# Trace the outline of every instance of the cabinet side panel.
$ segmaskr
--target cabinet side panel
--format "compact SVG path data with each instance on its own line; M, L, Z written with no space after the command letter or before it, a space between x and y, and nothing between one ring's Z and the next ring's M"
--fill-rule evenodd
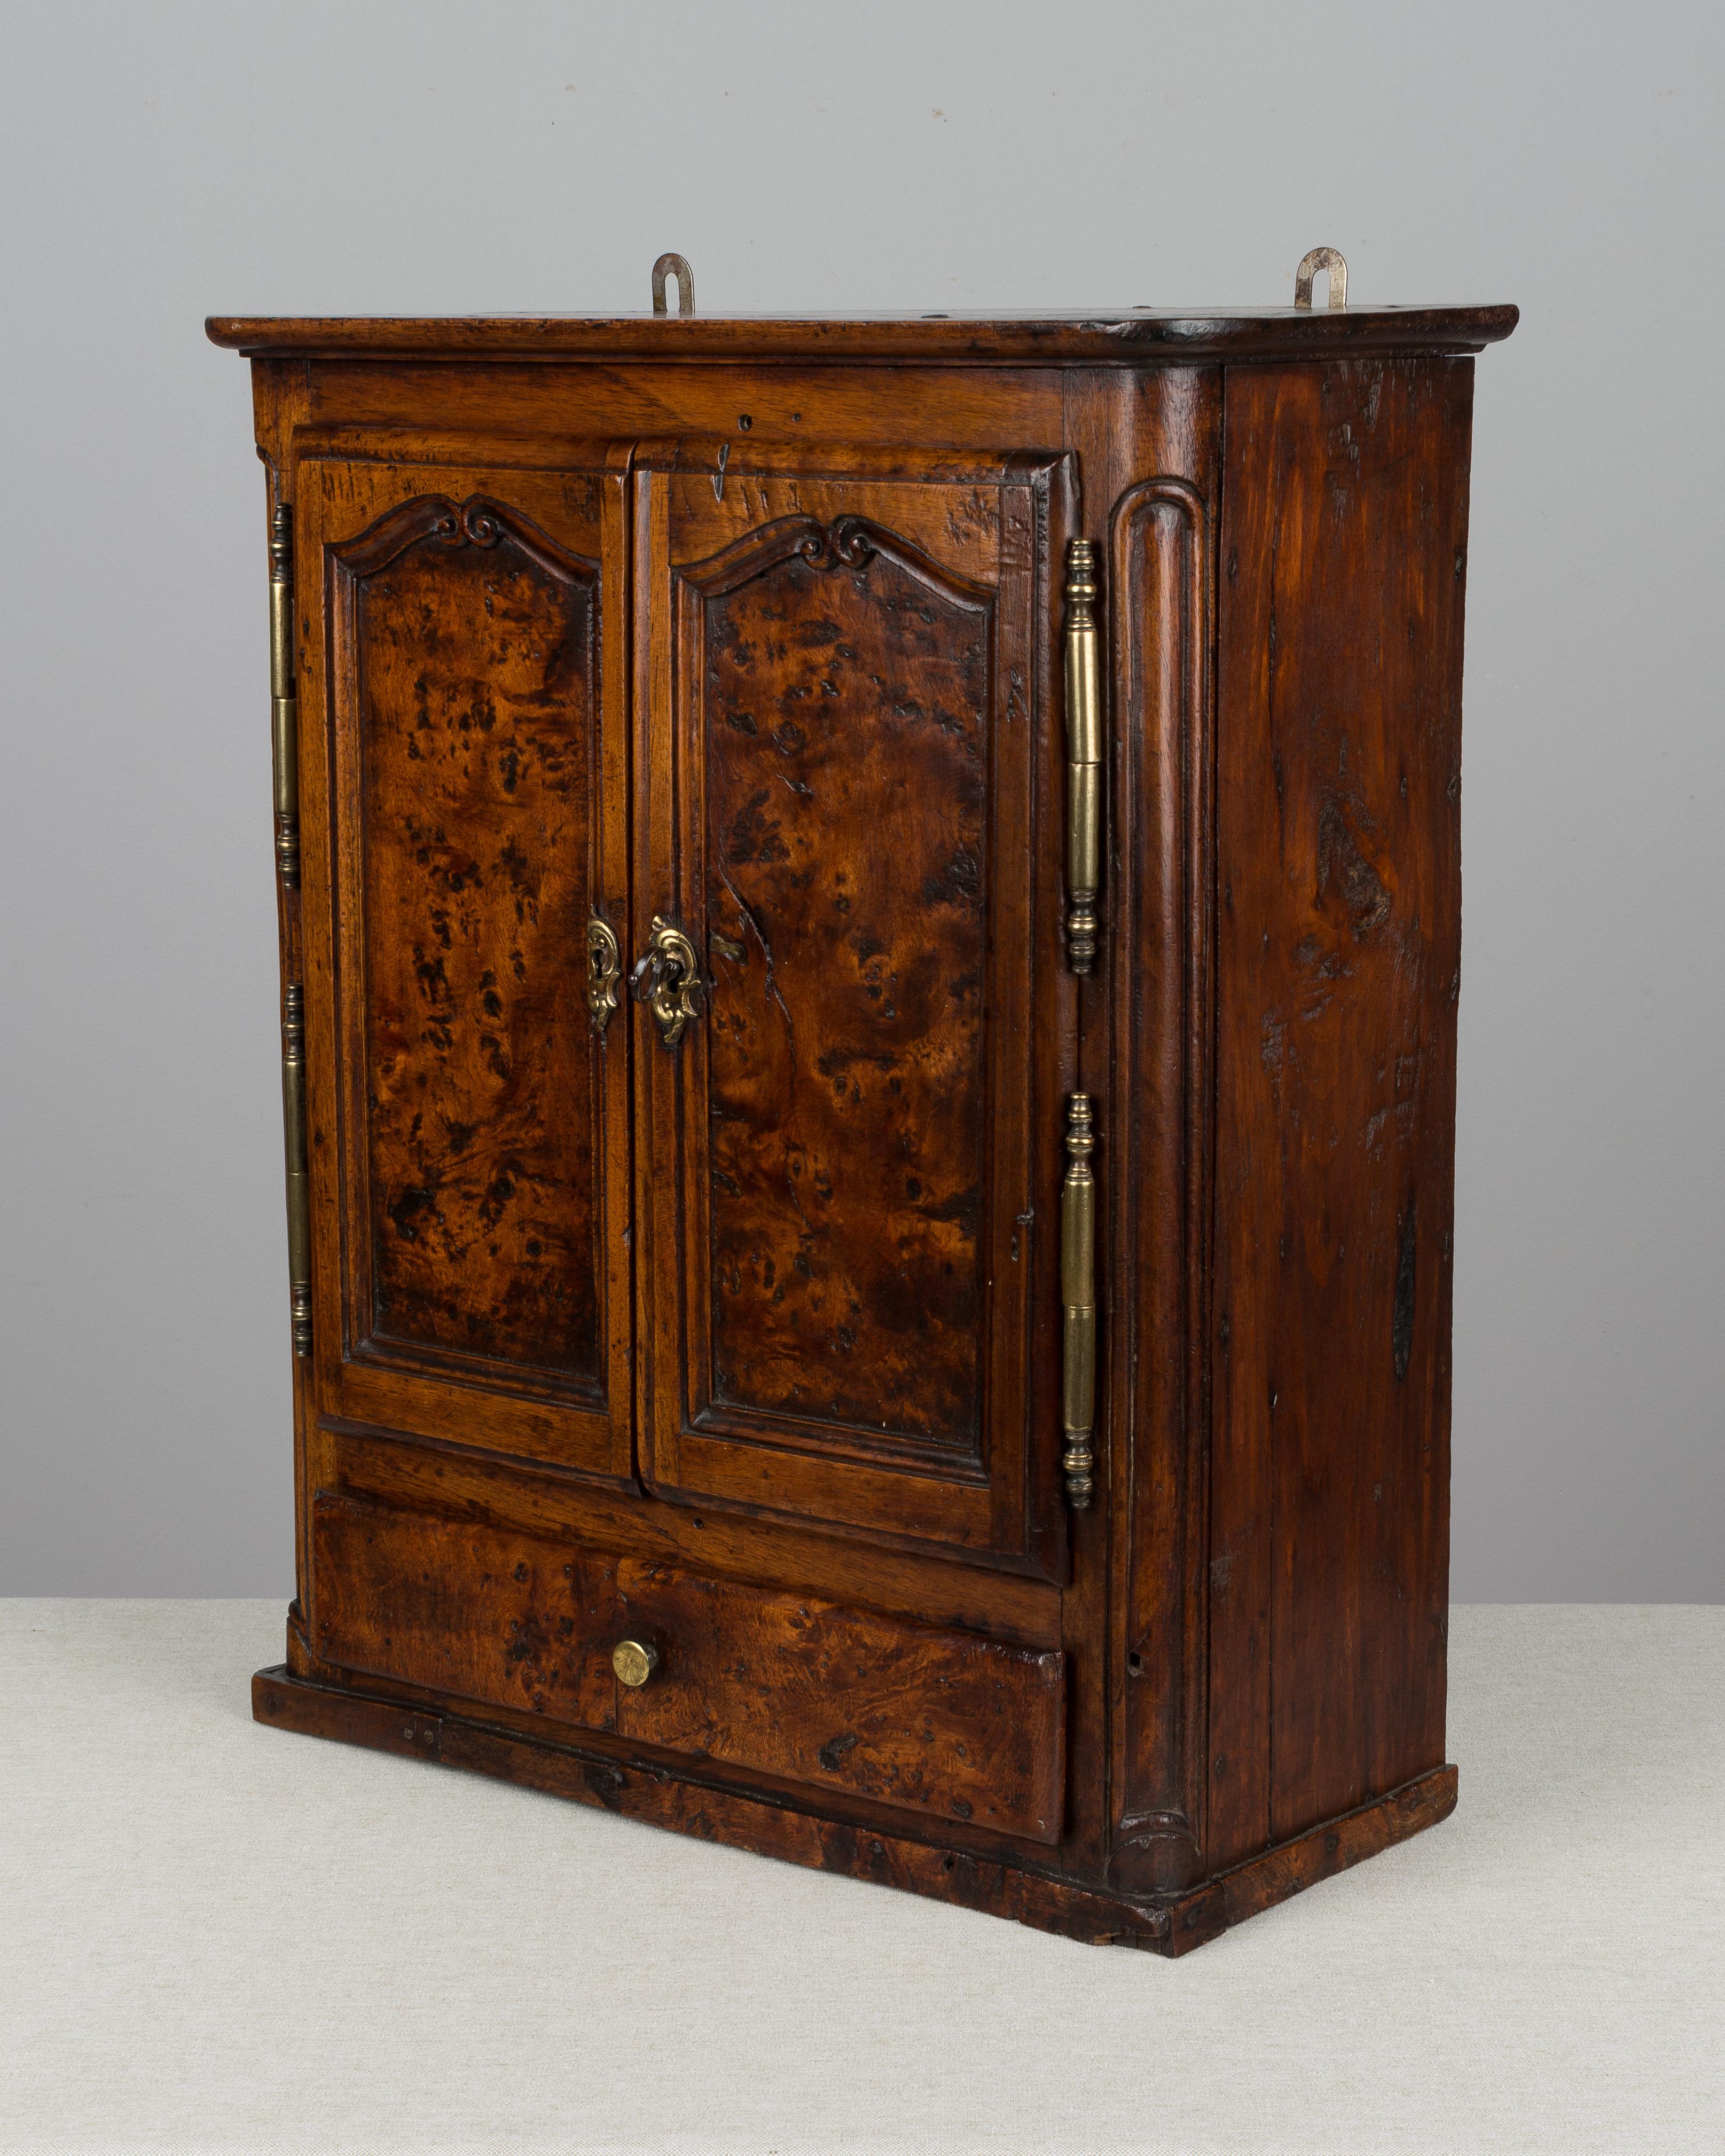
M1443 1762L1445 1670L1455 1051L1460 925L1460 718L1471 362L1399 360L1231 372L1227 382L1219 649L1215 1478L1211 1548L1211 1864L1224 1863L1356 1805Z

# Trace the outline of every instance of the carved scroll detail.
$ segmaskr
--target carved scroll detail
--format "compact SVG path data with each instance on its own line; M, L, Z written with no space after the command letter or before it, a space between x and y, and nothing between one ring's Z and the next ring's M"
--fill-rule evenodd
M830 527L818 527L798 541L793 551L812 567L828 572L838 567L863 567L877 548L863 521L852 516L836 520Z

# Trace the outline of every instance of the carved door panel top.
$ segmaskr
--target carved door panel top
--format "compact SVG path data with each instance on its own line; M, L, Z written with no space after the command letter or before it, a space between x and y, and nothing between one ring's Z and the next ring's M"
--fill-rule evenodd
M632 1472L627 1026L593 1024L587 995L591 921L621 937L628 920L623 485L598 449L580 465L459 454L459 444L372 444L352 435L301 444L296 506L300 591L316 608L307 675L310 754L307 849L322 848L331 873L306 877L308 963L327 970L328 993L311 997L313 1178L323 1316L321 1401L326 1411L621 1477Z
M1059 1563L1058 1412L1035 1389L1055 1357L1030 1354L1032 1312L1058 1324L1052 1227L1057 1147L1045 1142L1060 1075L1057 715L1049 681L1065 468L1050 455L978 460L865 452L733 449L721 465L681 446L634 478L637 715L645 820L637 844L636 943L665 918L689 935L706 982L704 1010L671 1050L639 1033L650 1404L643 1429L654 1485L665 1494L727 1499L1045 1571Z

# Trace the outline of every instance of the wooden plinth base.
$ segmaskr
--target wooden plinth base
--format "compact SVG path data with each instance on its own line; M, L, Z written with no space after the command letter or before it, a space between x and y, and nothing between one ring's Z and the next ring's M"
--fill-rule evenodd
M259 1671L253 1681L254 1717L269 1725L483 1773L704 1839L929 1896L1084 1941L1135 1946L1175 1957L1254 1914L1446 1818L1456 1804L1457 1770L1448 1765L1259 1856L1200 1887L1161 1902L1131 1902L1059 1878L819 1817L771 1796L743 1794L654 1764L523 1736L441 1711L434 1712L311 1681L280 1666Z

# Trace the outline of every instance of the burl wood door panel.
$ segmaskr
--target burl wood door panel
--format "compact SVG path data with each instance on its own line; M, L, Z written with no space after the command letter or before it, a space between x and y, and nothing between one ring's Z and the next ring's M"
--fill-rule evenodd
M703 1012L672 1050L639 1028L644 1206L653 1253L643 1276L651 1373L643 1438L661 1492L722 1498L1050 1569L1058 1563L1057 1410L1037 1399L1032 1372L1054 1363L1059 1302L1053 1280L1060 1012L1058 716L1048 678L1057 611L1050 572L1065 520L1065 469L1053 458L892 460L887 453L732 449L722 469L636 471L637 702L645 813L635 897L637 947L660 916L690 935L708 979Z
M644 1687L618 1686L618 1729L629 1738L804 1782L826 1793L856 1795L1052 1844L1060 1837L1064 1783L1064 1665L1060 1654L1009 1646L974 1636L625 1558L617 1569L625 1634L654 1642L662 1661Z
M622 1477L631 1467L628 1026L593 1027L585 998L590 914L627 933L627 763L621 477L605 471L603 450L542 444L529 453L346 436L302 444L297 485L300 590L318 600L311 737L325 747L328 881L316 875L319 834L308 834L308 938L326 914L329 996L312 993L312 1017L333 1017L313 1055L315 1134L340 1133L314 1158L321 1285L340 1284L340 1323L321 1320L325 1411Z

